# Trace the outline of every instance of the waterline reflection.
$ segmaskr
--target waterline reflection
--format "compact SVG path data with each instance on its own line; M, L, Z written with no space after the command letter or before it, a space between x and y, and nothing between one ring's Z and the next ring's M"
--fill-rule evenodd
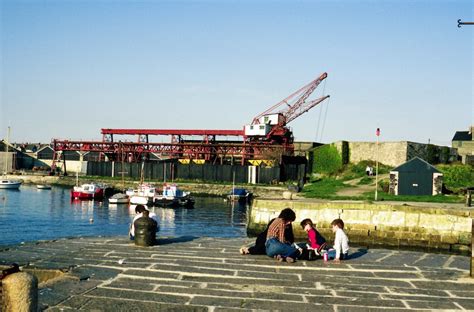
M88 236L104 236L127 235L129 225L135 214L135 206L110 204L106 201L102 202L92 201L71 201L68 188L55 187L47 191L40 191L34 186L23 185L19 191L0 190L0 246L29 241L45 240L65 237ZM233 206L219 198L196 198L195 209L150 207L149 210L155 212L160 220L160 236L181 236L242 237L246 235L247 207L238 205Z

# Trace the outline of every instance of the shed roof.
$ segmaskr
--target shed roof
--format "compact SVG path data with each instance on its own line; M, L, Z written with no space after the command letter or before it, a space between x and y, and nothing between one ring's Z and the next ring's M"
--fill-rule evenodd
M394 171L402 172L413 171L420 171L424 170L439 173L441 172L438 170L433 166L424 160L418 157L415 157L410 160L399 166L391 170Z
M453 141L471 141L472 139L472 133L468 131L457 131L454 136L452 140Z

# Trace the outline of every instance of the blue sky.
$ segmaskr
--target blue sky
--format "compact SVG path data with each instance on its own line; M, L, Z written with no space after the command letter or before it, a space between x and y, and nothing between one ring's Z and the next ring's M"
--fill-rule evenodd
M318 88L318 94L331 94L331 99L290 123L297 140L330 142L340 140L375 141L375 128L381 127L381 141L405 140L448 145L456 130L467 130L470 124L474 124L473 57L474 26L457 27L457 20L473 21L473 5L470 1L140 1L18 1L2 0L1 5L1 119L0 136L5 137L7 125L12 127L11 141L48 142L53 138L101 140L100 128L209 129L240 129L257 115L324 72L328 73L328 80Z

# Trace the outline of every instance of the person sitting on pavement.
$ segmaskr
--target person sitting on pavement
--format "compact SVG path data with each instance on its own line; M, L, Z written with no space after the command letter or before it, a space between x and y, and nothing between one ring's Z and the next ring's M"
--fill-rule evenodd
M284 208L281 212L278 218L275 219L270 225L268 229L267 238L265 245L267 255L275 258L280 262L285 260L290 263L294 262L297 257L301 254L300 250L294 247L290 242L286 240L285 235L285 229L287 226L291 226L292 223L296 218L295 212L289 208Z
M302 220L300 224L304 231L307 232L308 237L308 241L307 248L309 253L308 259L311 260L315 259L316 256L322 255L322 253L327 251L327 245L326 240L316 229L311 219L307 218L307 219Z
M265 245L267 238L268 229L272 223L276 218L273 218L268 224L265 230L258 235L256 239L255 245L249 247L245 246L240 248L240 254L245 255L249 254L254 255L262 255L266 254L266 250ZM293 230L291 224L286 226L284 232L285 240L291 244L294 242L294 237Z
M136 215L135 216L130 224L129 233L130 240L134 240L135 235L135 231L134 222L138 219L142 217L144 212L148 211L148 216L155 221L156 221L157 225L157 233L159 230L159 223L157 215L153 212L150 212L146 209L144 205L137 205L135 208Z
M349 240L346 234L343 229L344 229L344 222L340 219L336 219L331 222L332 230L335 234L334 246L332 247L336 250L335 263L340 263L341 260L348 260L349 244L348 246Z

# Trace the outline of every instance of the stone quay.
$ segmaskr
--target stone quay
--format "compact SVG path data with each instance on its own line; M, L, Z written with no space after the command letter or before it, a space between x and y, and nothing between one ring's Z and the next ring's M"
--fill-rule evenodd
M474 209L460 204L401 202L394 202L334 201L305 199L291 200L255 199L250 210L247 231L251 236L261 232L272 218L277 217L281 210L288 207L294 210L299 220L307 218L312 219L318 230L327 238L332 238L331 221L340 217L345 223L345 230L350 238L351 242L364 246L378 246L405 247L429 250L444 250L462 253L468 253L471 247ZM293 229L296 237L302 238L306 236L297 222L293 222Z
M282 263L263 255L239 255L239 247L255 240L244 238L217 238L195 237L159 238L158 245L150 247L137 247L126 236L61 239L4 247L0 252L0 265L7 266L14 262L18 263L23 271L35 274L40 282L38 294L39 308L48 311L212 311L252 310L309 311L343 311L474 310L474 279L469 276L470 257L460 255L384 249L370 249L351 246L351 258L339 264L323 260Z

